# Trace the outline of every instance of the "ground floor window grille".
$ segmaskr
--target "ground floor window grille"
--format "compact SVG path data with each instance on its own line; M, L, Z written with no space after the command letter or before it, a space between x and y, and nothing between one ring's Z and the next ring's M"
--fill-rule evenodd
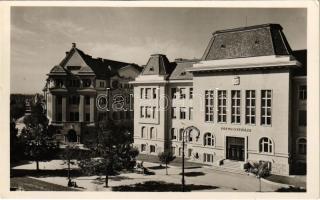
M205 153L203 155L203 160L204 162L208 162L212 163L213 161L213 154L209 154Z
M150 145L150 153L154 153L155 151L155 146L154 145Z

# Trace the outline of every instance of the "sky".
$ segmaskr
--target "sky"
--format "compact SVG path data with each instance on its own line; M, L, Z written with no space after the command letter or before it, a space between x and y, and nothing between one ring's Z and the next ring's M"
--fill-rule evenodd
M143 65L148 61L150 55L156 53L165 54L171 62L176 58L201 58L213 32L220 30L269 23L279 23L283 27L283 31L290 45L293 50L306 49L306 24L307 14L306 9L278 8L158 8L129 8L121 7L115 8L103 7L12 7L11 12L11 87L11 93L41 93L45 83L47 73L64 58L65 52L70 50L73 42L77 43L77 48L94 57L98 57Z

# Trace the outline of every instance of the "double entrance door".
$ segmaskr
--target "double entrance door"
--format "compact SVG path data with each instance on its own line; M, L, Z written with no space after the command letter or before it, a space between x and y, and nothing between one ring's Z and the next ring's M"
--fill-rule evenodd
M228 137L226 138L227 142L227 147L226 158L231 160L244 161L244 151L245 143L244 138L236 137Z

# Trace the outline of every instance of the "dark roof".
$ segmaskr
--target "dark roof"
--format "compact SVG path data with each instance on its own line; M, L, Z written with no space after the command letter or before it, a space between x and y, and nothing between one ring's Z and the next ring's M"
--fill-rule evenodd
M234 58L255 57L259 56L280 55L290 55L292 51L282 31L282 27L278 24L264 24L254 26L237 28L233 29L222 30L214 32L212 37L202 58L202 60L211 60L230 59Z
M50 74L54 73L58 71L60 71L59 72L63 70L68 72L66 65L73 55L73 54L77 52L81 57L83 59L87 66L81 66L79 73L85 74L92 73L98 78L103 78L110 77L116 74L120 68L125 67L129 65L134 67L140 71L143 70L138 65L134 64L128 63L112 60L100 58L92 58L92 56L86 54L81 50L77 48L76 49L75 43L72 48L71 48L69 52L66 52L66 54L65 58L61 61L59 65L55 66L50 72Z
M142 72L142 75L170 75L173 70L175 66L173 65L176 63L170 63L166 56L162 54L152 54Z
M185 71L192 68L194 63L198 62L200 60L195 59L191 60L185 59L176 59L175 61L176 65L175 69L174 69L169 78L169 80L192 80L193 76L194 75L190 72Z
M301 64L302 65L300 69L297 69L293 71L293 75L296 76L306 76L307 74L307 50L303 49L305 50L297 50L292 52L293 55Z

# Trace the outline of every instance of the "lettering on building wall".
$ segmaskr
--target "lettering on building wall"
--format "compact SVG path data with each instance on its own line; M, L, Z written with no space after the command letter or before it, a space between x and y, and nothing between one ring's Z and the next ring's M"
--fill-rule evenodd
M245 128L237 128L225 127L221 127L221 130L226 131L232 131L247 132L251 132L251 129Z

